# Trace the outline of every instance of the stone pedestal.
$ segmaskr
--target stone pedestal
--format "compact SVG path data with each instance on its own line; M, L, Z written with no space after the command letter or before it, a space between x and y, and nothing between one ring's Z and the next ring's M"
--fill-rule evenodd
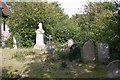
M42 29L42 23L39 23L38 27L39 25L39 27L36 31L36 43L34 47L34 49L40 49L40 50L44 49L45 46L44 41L44 37L43 36L45 31Z

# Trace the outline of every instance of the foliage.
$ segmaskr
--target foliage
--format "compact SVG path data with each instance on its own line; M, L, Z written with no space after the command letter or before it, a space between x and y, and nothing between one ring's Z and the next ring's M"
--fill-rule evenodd
M69 58L69 51L60 51L56 53L58 57L58 59L63 60L68 60Z
M77 43L73 44L70 48L69 59L71 61L75 60L79 60L80 62L81 58L81 49L80 51L81 47L79 43Z
M74 41L75 42L80 42L81 38L80 36L81 36L80 32L80 28L79 27L69 26L62 26L60 27L56 27L56 29L54 31L55 38L58 42L65 43L68 39L72 38Z
M90 2L89 4L85 6L85 13L80 15L77 14L77 15L73 17L73 21L74 19L76 24L77 23L78 26L82 28L82 32L84 35L84 40L86 41L87 39L91 39L97 43L102 42L108 43L110 47L110 50L112 56L113 54L117 56L118 54L119 56L120 51L119 46L120 42L120 38L119 33L120 35L119 29L120 31L119 26L119 21L120 19L119 14L114 13L116 9L116 5L114 3L110 2L98 2L92 3ZM114 59L118 59L116 56L116 58L114 57ZM113 56L111 57L112 59L113 57Z
M97 43L101 42L108 43L110 47L110 49L111 55L118 56L120 52L120 28L120 15L119 13L115 13L117 9L117 5L111 2L93 2L95 3L90 2L89 4L84 7L85 8L85 12L81 14L77 14L71 18L70 19L67 15L63 14L63 10L60 8L58 3L57 2L51 3L44 2L36 3L24 3L20 2L22 3L9 3L14 13L10 15L9 19L8 20L9 26L11 31L14 35L16 37L17 41L19 47L32 47L35 43L35 31L38 27L37 26L39 22L43 23L43 28L45 31L45 40L47 40L48 35L52 35L53 37L53 42L57 44L58 43L62 44L68 40L70 38L71 38L75 41L73 42L78 42L81 44L88 40L88 39L92 39L93 41ZM118 59L117 57L113 59ZM6 42L9 43L9 42L10 41Z
M9 39L8 37L8 40L5 41L5 47L7 47L12 48L13 46L13 39L11 35Z
M8 21L9 25L11 31L14 35L19 36L18 41L21 47L23 46L24 47L30 47L34 45L35 41L35 31L38 27L37 26L40 21L43 25L43 29L45 30L45 38L50 34L52 34L52 29L53 31L54 27L59 27L55 24L64 21L65 15L63 15L62 11L57 3L51 3L49 4L44 2L36 3L24 3L20 2L22 3L9 3L12 8L12 10L15 12L10 16Z

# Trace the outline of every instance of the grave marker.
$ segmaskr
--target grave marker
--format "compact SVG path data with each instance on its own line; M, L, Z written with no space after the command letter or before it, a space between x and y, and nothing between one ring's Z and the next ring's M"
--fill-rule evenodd
M108 64L107 69L107 77L110 78L120 78L120 60L114 60L116 61L112 61L112 62Z
M98 46L98 61L102 63L108 63L109 61L109 57L110 59L109 54L109 47L107 43L99 43Z
M92 40L90 40L86 42L85 43L82 48L81 57L82 57L82 61L86 63L93 62L94 62L95 58L95 54L94 45Z
M39 25L39 27L36 31L36 43L34 47L34 49L40 49L40 50L44 49L45 46L44 41L44 37L43 36L45 32L42 27L42 23L39 23L38 27Z
M50 34L48 38L49 42L48 40L47 51L48 53L52 53L52 52L53 47L51 41L53 38Z

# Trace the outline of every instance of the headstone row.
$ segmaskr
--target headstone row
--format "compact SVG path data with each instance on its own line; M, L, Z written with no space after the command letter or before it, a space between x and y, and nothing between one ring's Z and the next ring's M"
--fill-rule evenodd
M87 63L90 62L94 62L96 57L95 56L96 52L95 54L95 46L92 40L88 40L90 41L85 42L82 48L82 50L81 54L83 62ZM97 53L98 61L101 63L108 63L109 61L109 47L107 43L98 43L97 48L98 55Z

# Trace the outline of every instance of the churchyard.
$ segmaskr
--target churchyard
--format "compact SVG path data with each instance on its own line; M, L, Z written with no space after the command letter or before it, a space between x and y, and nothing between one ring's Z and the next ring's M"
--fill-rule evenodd
M115 71L120 70L118 69L117 65L118 65L120 61L118 60L116 64L113 64L112 64L112 68L110 65L109 53L108 46L105 44L102 45L102 42L100 47L98 44L98 54L95 53L95 50L96 51L94 47L93 41L90 40L84 43L84 45L80 46L80 44L73 44L72 40L71 39L63 45L52 45L50 40L53 37L49 36L49 44L43 48L43 46L39 46L32 48L18 48L20 49L12 48L13 49L7 48L1 49L2 53L2 77L5 78L111 78L117 78L118 76L119 71L115 74L111 70L111 68ZM40 44L42 43L38 43L36 44ZM112 73L112 75L110 74L108 73ZM67 44L67 48L66 46ZM109 68L107 67L109 66ZM113 66L114 65L114 68Z
M86 14L82 13L83 14L77 14L70 17L64 13L57 2L50 3L44 2L38 3L9 3L14 12L9 15L4 12L6 8L0 8L2 13L1 15L3 18L0 22L0 77L5 78L19 78L17 79L26 78L116 78L116 79L120 78L120 41L120 33L119 29L120 11L117 4L111 2L93 3L89 3L85 7Z
M64 58L65 54L67 54L67 52L61 52L63 53L61 57L60 56L59 57L60 53L55 53L55 56L52 54L41 54L42 52L34 50L35 49L21 49L17 50L11 49L5 49L1 51L5 53L1 55L3 55L2 58L2 76L8 78L8 77L11 78L29 77L30 78L105 78L106 76L106 64L92 63L87 63L87 64L80 61L76 62L78 61L72 62L70 61ZM62 66L64 67L61 66L62 61L65 61L67 65L66 67ZM41 61L45 59L43 58L47 59L45 61ZM46 57L44 56L46 55Z

